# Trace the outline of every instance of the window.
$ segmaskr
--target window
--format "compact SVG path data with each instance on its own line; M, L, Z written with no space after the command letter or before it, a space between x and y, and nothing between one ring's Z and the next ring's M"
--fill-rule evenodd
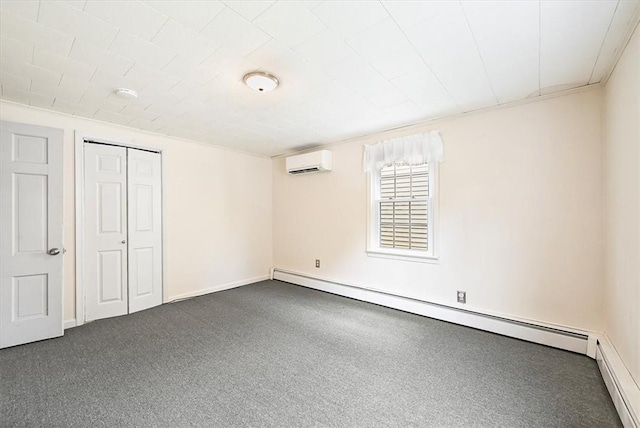
M395 256L399 258L435 260L434 221L434 204L435 164L423 164L418 166L402 165L386 166L370 173L371 187L371 201L369 223L368 253L372 255Z

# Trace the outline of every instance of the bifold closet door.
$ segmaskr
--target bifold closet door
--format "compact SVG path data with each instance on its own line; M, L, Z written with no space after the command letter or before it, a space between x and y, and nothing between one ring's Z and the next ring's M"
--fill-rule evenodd
M117 146L89 143L84 143L85 171L84 193L85 215L85 251L84 255L85 319L88 321L127 314L162 304L162 230L161 195L161 156L157 153Z
M84 214L85 233L84 240L85 249L84 260L85 316L87 321L127 314L128 310L127 267L127 162L127 149L122 147L94 144L84 144L84 151Z
M161 198L161 161L160 154L136 149L128 149L128 197L129 267L128 289L130 313L156 306L162 304L162 233Z

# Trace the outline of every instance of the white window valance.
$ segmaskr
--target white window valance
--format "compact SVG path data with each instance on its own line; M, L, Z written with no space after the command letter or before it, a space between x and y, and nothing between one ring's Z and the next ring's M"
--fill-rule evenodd
M428 163L442 162L444 153L443 146L443 142L439 131L432 131L428 133L414 135L381 141L373 145L365 145L363 165L364 172L371 172L393 164L416 165Z

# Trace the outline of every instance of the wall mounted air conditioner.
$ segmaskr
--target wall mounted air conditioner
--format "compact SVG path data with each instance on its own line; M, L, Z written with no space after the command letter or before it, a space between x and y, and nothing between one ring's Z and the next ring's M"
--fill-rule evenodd
M286 169L289 174L299 174L316 172L331 171L332 169L332 153L328 149L315 152L292 156L286 158Z

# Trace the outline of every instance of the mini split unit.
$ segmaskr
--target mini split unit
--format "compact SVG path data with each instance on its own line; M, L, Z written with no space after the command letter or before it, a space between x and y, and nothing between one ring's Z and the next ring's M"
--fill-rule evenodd
M328 149L315 152L292 156L286 158L286 169L289 174L300 174L317 172L332 171L332 153Z

